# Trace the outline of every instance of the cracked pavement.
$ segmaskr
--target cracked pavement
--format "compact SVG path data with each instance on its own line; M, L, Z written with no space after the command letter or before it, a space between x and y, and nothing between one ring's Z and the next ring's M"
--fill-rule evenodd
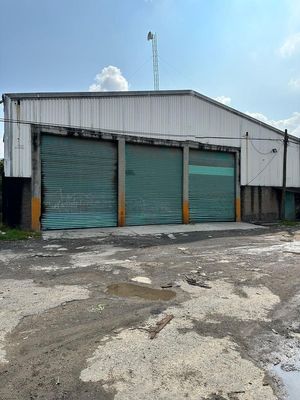
M115 400L140 399L249 400L293 398L293 389L279 372L297 374L300 357L300 232L298 227L272 227L265 230L245 231L175 233L171 235L116 236L70 239L34 240L0 243L0 398L7 400L45 399L50 400L71 399ZM147 331L165 316L171 314L175 316L152 341ZM186 283L187 275L206 285L194 286ZM161 295L161 290L174 292L172 296Z

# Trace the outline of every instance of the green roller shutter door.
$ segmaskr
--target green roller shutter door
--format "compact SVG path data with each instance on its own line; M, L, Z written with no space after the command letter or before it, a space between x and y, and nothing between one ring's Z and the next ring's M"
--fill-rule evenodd
M190 213L190 222L235 221L235 156L231 153L194 150L191 149L189 159L189 191Z
M182 223L182 149L166 147L141 145L127 144L126 147L126 225L161 224Z
M104 141L100 141L69 137L56 136L43 134L41 140L42 182L42 229L58 229L117 226L117 149L115 143Z
M285 203L285 219L290 220L295 220L296 218L296 213L295 198L295 194L292 192L288 192L287 190L286 194Z

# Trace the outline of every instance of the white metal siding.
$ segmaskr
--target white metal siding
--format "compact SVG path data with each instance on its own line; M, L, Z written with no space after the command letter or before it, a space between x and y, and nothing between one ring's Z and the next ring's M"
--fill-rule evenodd
M12 134L11 130L13 125L6 122L4 124L4 165L5 175L8 176L12 176L12 170L11 161L12 159L11 154L12 146L11 144ZM10 114L9 109L10 111L11 100L7 97L6 100L4 104L4 117L6 121L9 117L10 119Z
M90 97L69 97L20 99L20 107L17 102L6 97L6 118L18 119L40 123L95 129L103 129L141 135L148 137L159 137L163 139L190 140L196 140L205 143L241 147L241 185L280 186L282 183L282 136L273 130L231 112L192 95L174 95ZM23 177L31 177L31 153L30 126L21 124L7 124L5 128L5 172L6 176ZM291 143L288 148L287 186L300 187L300 161L299 145ZM252 141L252 138L280 139L280 141ZM225 137L214 140L214 136ZM276 149L278 153L273 153L271 149ZM249 139L244 138L248 131ZM209 137L200 139L194 136ZM224 139L232 136L235 139Z
M289 143L288 146L287 168L287 187L300 187L300 148L299 144L291 143Z

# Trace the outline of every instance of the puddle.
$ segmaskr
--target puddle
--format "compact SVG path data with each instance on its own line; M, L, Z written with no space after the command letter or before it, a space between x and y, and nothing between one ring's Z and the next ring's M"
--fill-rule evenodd
M281 368L280 364L274 366L273 370L280 379L281 379L287 394L287 399L290 400L299 400L300 386L300 372L299 370L293 371L286 371ZM300 367L299 363L296 367Z
M147 287L129 283L120 283L116 284L108 285L108 293L122 297L139 297L148 300L160 300L167 301L175 297L176 295L175 291L167 290L155 289Z

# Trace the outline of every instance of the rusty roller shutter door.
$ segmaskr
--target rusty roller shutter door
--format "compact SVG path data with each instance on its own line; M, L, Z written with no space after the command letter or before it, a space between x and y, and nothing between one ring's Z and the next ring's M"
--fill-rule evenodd
M158 146L127 144L126 147L126 225L163 224L182 223L182 149Z
M116 144L112 142L92 140L43 134L41 140L42 184L42 229L59 229L117 226L117 151Z
M189 159L189 192L190 214L190 222L235 221L235 159L234 154L225 152L205 151L191 149Z

